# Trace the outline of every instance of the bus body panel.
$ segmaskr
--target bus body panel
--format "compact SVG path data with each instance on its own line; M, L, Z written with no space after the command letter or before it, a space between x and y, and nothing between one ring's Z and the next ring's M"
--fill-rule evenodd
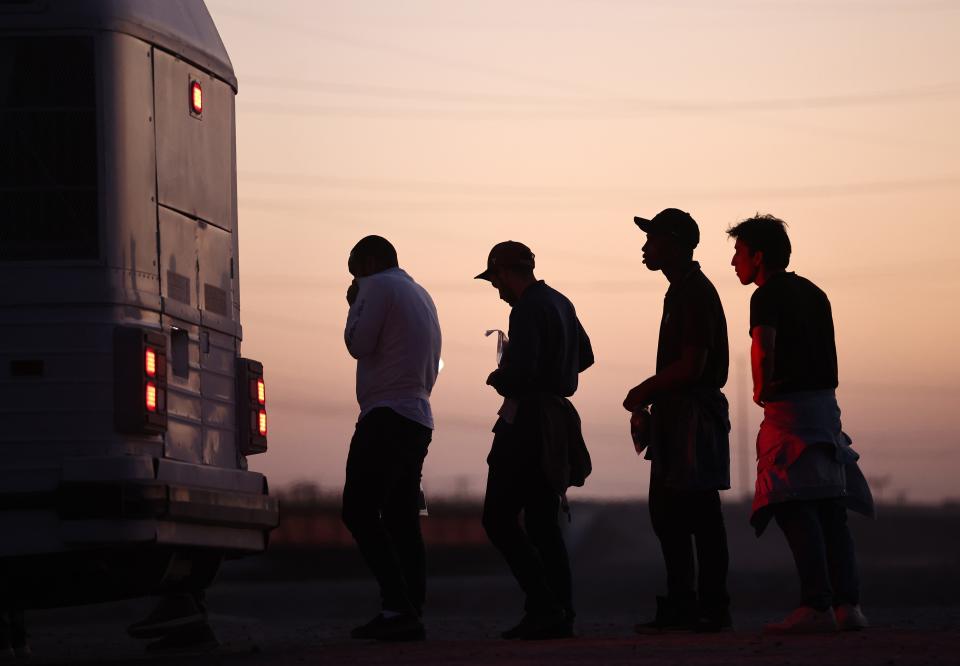
M236 188L235 77L219 36L202 0L47 0L0 7L0 115L7 130L0 140L0 227L8 241L0 250L0 526L0 560L8 602L27 607L107 600L189 586L208 586L222 556L263 551L279 513L263 476L249 471L239 446L237 372L241 341ZM163 334L166 341L166 430L155 434L120 432L116 423L116 328L130 326ZM189 100L194 81L203 89L203 113L194 113Z

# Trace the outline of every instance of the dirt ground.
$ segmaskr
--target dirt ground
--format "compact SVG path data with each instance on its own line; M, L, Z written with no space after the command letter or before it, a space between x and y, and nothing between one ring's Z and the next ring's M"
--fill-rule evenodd
M737 612L735 632L717 635L636 636L631 628L647 608L636 612L604 611L592 601L581 613L577 638L563 641L518 642L496 639L497 633L518 618L519 597L510 580L502 576L472 576L432 580L434 604L426 619L429 641L413 644L382 644L348 639L349 628L366 620L374 608L376 589L367 581L315 581L304 583L224 583L211 591L212 622L223 645L207 655L147 657L142 643L125 636L124 625L146 613L150 605L144 600L87 607L31 612L30 617L35 664L222 664L226 665L375 664L510 664L675 664L698 665L733 664L899 665L960 663L960 607L867 608L874 626L865 632L812 637L774 638L760 635L762 624L781 615L777 609Z
M575 506L567 537L573 563L578 638L563 641L521 642L499 640L499 632L519 620L523 598L497 555L487 545L456 549L428 548L429 575L426 623L429 639L422 643L395 645L349 640L349 628L367 621L378 609L377 591L355 550L272 549L266 556L229 563L208 595L211 621L223 646L208 655L147 657L143 643L126 637L124 626L145 616L153 603L146 599L83 607L30 611L28 617L35 664L198 664L211 665L392 664L447 665L681 664L690 666L728 664L813 664L821 666L960 664L960 507L887 509L878 521L851 520L860 559L864 609L874 626L865 632L811 637L777 638L761 636L763 623L782 618L795 604L799 592L788 549L776 531L757 539L746 523L746 507L725 506L731 555L730 585L736 631L718 635L637 636L632 627L652 614L655 594L662 593L663 574L659 551L641 504Z

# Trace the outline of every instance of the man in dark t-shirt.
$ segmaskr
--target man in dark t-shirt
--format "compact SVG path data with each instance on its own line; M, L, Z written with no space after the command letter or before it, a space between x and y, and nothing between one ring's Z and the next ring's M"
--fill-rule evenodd
M755 402L764 408L764 417L757 440L757 480L751 520L759 535L772 517L781 526L793 554L801 584L801 603L784 621L765 626L768 633L812 633L863 629L868 623L859 606L859 585L852 537L847 525L847 507L872 515L872 497L856 462L859 456L850 448L851 440L842 430L835 390L838 385L837 357L831 307L826 295L812 282L786 270L792 249L782 220L765 214L741 221L727 232L736 240L732 264L742 285L757 284L750 306L751 360Z
M646 446L646 458L651 461L649 504L652 524L662 548L667 574L667 597L658 597L656 618L635 628L641 633L681 630L719 631L731 627L727 586L728 555L725 530L718 491L729 488L728 404L721 391L728 375L728 348L726 319L716 290L693 259L693 251L699 241L699 228L689 213L668 208L650 219L634 218L637 225L648 235L642 251L648 270L662 271L670 283L664 302L657 353L656 374L630 390L622 406L632 413L631 429L640 430L650 408L648 432L634 435L638 453Z
M758 326L769 327L777 331L772 370L768 391L769 395L807 390L835 389L838 385L837 356L831 306L825 293L810 281L792 272L781 271L770 275L763 285L758 287L751 298L750 317L751 330Z

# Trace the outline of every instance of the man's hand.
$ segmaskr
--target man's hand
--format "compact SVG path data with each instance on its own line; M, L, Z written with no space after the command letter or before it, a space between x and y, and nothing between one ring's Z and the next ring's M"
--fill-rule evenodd
M642 385L638 385L630 390L627 395L622 404L626 411L633 412L647 405L649 400L645 390Z
M647 447L650 433L650 413L644 408L640 408L632 412L630 420L630 430L631 436L637 455L641 455Z
M355 278L351 283L347 290L346 295L346 299L349 305L353 305L357 298L359 290L359 286Z

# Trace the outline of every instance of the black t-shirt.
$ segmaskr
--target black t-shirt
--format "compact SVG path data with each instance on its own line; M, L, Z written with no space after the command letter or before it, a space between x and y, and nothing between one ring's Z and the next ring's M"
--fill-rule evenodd
M729 353L726 321L722 305L716 289L700 269L699 263L693 262L688 273L670 285L665 297L657 354L657 372L680 358L683 347L688 346L707 349L707 357L704 370L692 388L720 389L726 384L728 373Z
M773 375L771 389L774 394L805 390L832 389L838 387L838 368L831 306L826 294L810 281L791 272L775 274L762 286L758 287L751 298L750 315L751 333L755 326L768 326L776 329Z

